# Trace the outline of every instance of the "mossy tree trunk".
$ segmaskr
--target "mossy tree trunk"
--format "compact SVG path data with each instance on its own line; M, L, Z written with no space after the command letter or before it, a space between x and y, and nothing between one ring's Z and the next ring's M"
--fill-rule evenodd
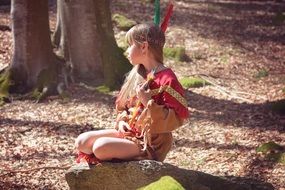
M12 62L4 72L0 72L0 97L4 97L11 93L25 93L29 91L44 93L57 90L60 83L58 77L60 73L67 74L66 67L71 68L74 76L78 79L98 79L112 89L116 88L122 81L124 75L130 68L130 64L123 54L123 52L117 45L114 36L111 19L110 4L110 0L103 1L97 0L86 0L83 2L79 0L65 1L58 0L58 21L53 40L57 49L56 54L61 56L66 63L64 66L60 63L53 51L50 34L48 12L48 0L27 0L23 1L17 0L13 0L11 12L12 18L13 48L14 46Z
M117 46L114 36L114 34L112 26L110 6L110 0L106 0L102 1L100 0L96 0L95 7L94 7L96 15L97 23L97 30L99 34L101 41L101 49L100 53L103 61L103 66L104 80L107 86L113 87L117 86L118 79L122 79L123 74L127 72L131 67L130 63L123 54L123 50Z
M2 95L7 95L7 93L24 93L32 89L39 88L43 88L43 79L43 78L47 79L44 82L47 86L50 82L48 79L54 79L56 74L56 60L52 50L51 39L50 41L48 10L48 0L28 0L22 1L16 0L12 0L12 6L11 11L12 21L13 53L12 62L0 77L0 91Z
M87 0L83 3L79 0L73 0L71 1L58 1L58 19L57 28L54 35L54 44L58 44L58 49L57 54L61 55L66 61L69 66L73 69L74 76L79 79L103 79L104 84L111 88L116 88L123 77L123 74L127 72L130 68L128 61L123 55L123 51L117 46L114 36L111 19L110 6L110 0L103 1L97 0ZM57 40L57 36L60 30L60 40Z

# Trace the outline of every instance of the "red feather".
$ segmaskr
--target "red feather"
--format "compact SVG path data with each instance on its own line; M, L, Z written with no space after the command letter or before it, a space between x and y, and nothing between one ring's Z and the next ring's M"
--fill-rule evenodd
M165 32L167 28L170 18L173 12L173 9L174 5L170 2L167 9L167 12L161 25L161 28L163 32Z

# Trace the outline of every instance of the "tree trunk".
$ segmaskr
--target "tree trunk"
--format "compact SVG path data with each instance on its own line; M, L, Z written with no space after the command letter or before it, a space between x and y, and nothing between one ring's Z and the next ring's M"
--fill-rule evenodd
M0 0L0 6L3 5L10 5L11 4L11 0Z
M87 0L82 3L82 1L76 0L70 1L58 1L59 19L57 22L60 26L61 34L60 42L58 48L58 54L63 56L64 58L71 67L76 78L91 80L95 79L97 80L104 79L104 84L114 89L118 85L118 81L123 78L123 74L127 72L130 67L128 65L128 60L123 56L123 52L119 49L116 43L112 27L110 9L109 4L109 0L104 1L94 0Z
M5 93L9 92L16 93L23 93L34 88L42 88L54 81L49 81L56 78L56 60L52 50L49 30L48 7L48 0L31 0L25 1L13 0L11 12L12 18L13 46L13 55L12 62L5 72L0 78L0 92Z
M122 80L125 73L131 68L128 60L123 56L123 52L116 44L112 27L110 8L110 1L90 0L81 1L77 0L58 0L58 22L57 31L60 35L59 40L54 42L58 49L57 54L63 57L67 65L60 64L53 53L50 35L48 12L48 0L13 0L11 12L12 18L13 48L13 58L9 68L5 69L5 73L0 73L0 98L6 97L10 93L25 93L29 90L41 93L38 98L53 92L56 89L59 93L59 85L62 86L62 83L58 81L58 73L62 72L66 86L67 77L70 77L70 71L65 69L71 69L77 78L90 79L95 79L113 89L118 86Z
M124 55L123 56L124 51L118 47L114 37L114 35L111 18L110 4L110 0L106 0L102 1L100 0L96 0L95 10L97 22L97 30L99 34L101 40L98 42L101 42L101 51L100 51L103 62L104 83L108 86L114 88L120 84L122 78L123 80L123 76L131 67L131 65Z
M61 31L61 19L62 21L61 16L60 5L59 5L61 1L57 1L57 21L55 30L52 36L52 42L54 46L58 47L60 43Z

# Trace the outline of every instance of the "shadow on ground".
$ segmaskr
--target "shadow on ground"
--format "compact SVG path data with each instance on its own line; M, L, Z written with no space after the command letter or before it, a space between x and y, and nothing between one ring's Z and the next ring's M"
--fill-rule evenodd
M256 128L267 130L277 130L280 132L285 132L285 125L283 116L272 111L270 102L262 104L234 103L233 101L217 99L195 93L191 91L188 91L187 99L190 107L196 110L190 116L195 120L208 120L227 125L231 125L235 127L239 127Z

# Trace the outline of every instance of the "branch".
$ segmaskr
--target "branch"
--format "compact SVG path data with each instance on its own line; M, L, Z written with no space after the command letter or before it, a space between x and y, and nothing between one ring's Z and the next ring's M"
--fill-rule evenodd
M23 173L27 173L33 171L45 169L55 169L64 170L69 168L73 165L71 164L65 164L67 165L59 166L46 166L34 168L21 170L15 170L8 168L10 169L1 169L0 171L6 172L8 172L4 174L0 175L0 177L5 176L3 175L7 175L7 173Z
M218 91L225 95L229 96L229 97L241 100L247 102L252 102L252 100L242 97L241 98L238 94L248 95L252 95L250 93L246 93L246 92L228 90L217 83L214 78L208 75L201 73L196 73L198 74L193 74L189 76L198 76L205 80L206 81L214 86L214 88L211 88ZM264 97L258 97L261 99L266 100Z

